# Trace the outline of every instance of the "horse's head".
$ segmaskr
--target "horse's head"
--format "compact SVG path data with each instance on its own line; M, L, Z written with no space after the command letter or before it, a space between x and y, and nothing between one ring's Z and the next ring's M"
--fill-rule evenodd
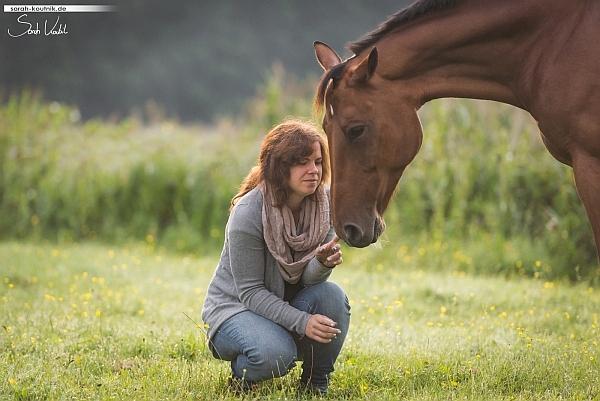
M376 48L372 48L369 54L357 56L342 62L337 53L324 43L315 42L316 58L325 71L318 88L316 104L324 109L323 128L328 138L332 171L331 194L334 226L339 236L352 246L364 247L376 241L385 228L382 215L405 168L418 152L422 138L421 126L416 113L416 103L401 89L393 86L377 72L378 57Z

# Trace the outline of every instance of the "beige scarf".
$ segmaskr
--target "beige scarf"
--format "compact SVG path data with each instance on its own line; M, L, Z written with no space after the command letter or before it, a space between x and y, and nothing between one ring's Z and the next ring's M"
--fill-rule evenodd
M279 208L274 206L275 202L271 192L267 190L264 182L258 185L263 197L262 217L264 238L269 250L276 260L281 274L285 281L294 284L298 282L306 266L328 233L330 220L328 197L322 185L315 191L316 200L306 196L302 202L298 222L296 225L291 209L286 204Z

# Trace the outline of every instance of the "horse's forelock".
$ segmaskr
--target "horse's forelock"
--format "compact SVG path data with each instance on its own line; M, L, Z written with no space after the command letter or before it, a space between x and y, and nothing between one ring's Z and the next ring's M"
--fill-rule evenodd
M331 80L334 80L332 85L336 85L336 81L340 79L343 73L346 66L347 60L338 64L329 70L324 73L319 82L314 102L315 110L319 113L321 112L325 103L325 96Z

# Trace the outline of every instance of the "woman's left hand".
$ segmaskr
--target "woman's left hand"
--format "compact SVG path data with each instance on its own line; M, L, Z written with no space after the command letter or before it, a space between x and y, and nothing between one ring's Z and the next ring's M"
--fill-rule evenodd
M325 266L329 268L332 268L342 263L343 261L342 256L341 247L338 243L339 239L336 234L331 241L325 244L318 248L315 255L318 261Z

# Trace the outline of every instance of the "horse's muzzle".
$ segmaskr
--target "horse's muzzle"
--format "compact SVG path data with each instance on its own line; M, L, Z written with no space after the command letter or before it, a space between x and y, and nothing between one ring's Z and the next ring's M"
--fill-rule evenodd
M370 234L366 234L360 226L349 222L343 226L345 241L351 246L361 248L365 247L377 241L379 237L385 229L385 224L383 220L380 216L377 216L374 222L372 231Z

